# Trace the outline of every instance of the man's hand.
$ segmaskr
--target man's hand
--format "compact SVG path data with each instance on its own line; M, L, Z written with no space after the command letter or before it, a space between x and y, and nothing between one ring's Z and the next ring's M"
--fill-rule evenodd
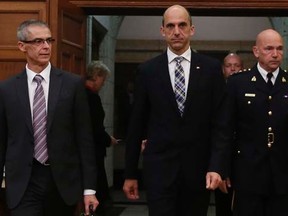
M227 194L228 192L228 188L231 188L231 183L229 178L226 179L221 182L223 183L220 183L219 187L220 191Z
M127 198L133 200L139 199L138 182L136 179L126 179L123 186L123 190Z
M84 201L85 215L89 215L90 211L89 213L90 209L89 208L91 205L94 212L95 211L97 207L99 204L99 203L95 195L84 195Z
M214 172L208 172L206 175L206 189L213 190L215 190L219 185L222 181L221 177L218 173Z

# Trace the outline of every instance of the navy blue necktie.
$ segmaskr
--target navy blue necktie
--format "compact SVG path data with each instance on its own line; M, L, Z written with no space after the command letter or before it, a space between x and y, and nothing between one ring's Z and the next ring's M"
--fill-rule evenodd
M273 83L272 83L271 79L273 76L273 74L272 73L268 73L267 75L268 81L267 79L267 84L270 89L273 87Z

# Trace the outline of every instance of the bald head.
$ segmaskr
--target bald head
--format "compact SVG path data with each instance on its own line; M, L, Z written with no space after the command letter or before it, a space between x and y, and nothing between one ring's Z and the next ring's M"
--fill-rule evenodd
M281 65L283 57L283 40L280 34L276 31L272 29L268 29L259 33L256 38L256 42L254 48L253 46L253 51L254 55L257 59L259 64L262 68L268 72L272 72L274 71Z
M240 56L235 53L230 53L224 58L223 63L223 73L225 77L226 78L227 78L232 74L241 70L242 70L243 66L242 60L241 60Z
M162 25L163 27L167 16L171 16L169 15L171 14L180 13L178 12L184 13L187 17L187 18L191 26L192 24L192 19L190 14L188 10L184 7L180 5L173 5L166 9L163 15L162 21Z
M265 30L259 33L256 38L256 46L262 44L262 43L270 40L270 41L273 40L278 40L283 43L281 35L276 31L272 29L268 29L266 30Z
M167 9L163 15L162 25L160 29L160 31L162 35L165 39L170 50L177 55L180 55L189 49L190 45L190 40L191 38L194 34L194 27L192 24L191 18L189 13L187 9L180 5L173 5Z

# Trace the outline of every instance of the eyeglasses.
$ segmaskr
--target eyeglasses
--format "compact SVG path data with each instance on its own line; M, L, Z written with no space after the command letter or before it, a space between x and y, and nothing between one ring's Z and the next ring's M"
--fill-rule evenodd
M45 42L49 45L53 43L55 40L56 39L50 38L44 39L38 38L33 40L27 41L24 40L20 42L27 43L37 46L40 46L44 44Z

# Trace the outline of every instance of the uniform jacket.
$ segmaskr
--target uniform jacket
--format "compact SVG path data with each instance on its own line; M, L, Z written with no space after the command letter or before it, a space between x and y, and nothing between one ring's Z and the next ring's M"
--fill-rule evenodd
M140 152L140 143L143 138L147 138L148 142L143 153L144 159L144 171L146 180L152 184L157 188L157 184L162 185L167 185L174 181L180 170L185 174L184 178L188 181L192 188L196 190L205 190L205 178L207 171L213 171L223 174L223 161L225 157L223 154L222 147L218 145L212 145L211 137L214 129L217 112L222 99L225 82L222 75L221 66L218 61L202 55L192 52L189 82L183 117L180 116L171 83L168 68L168 63L167 52L143 64L139 67L133 108L127 140L126 157L126 179L136 178L137 174L138 159ZM158 181L152 183L153 180Z
M259 193L265 193L274 192L287 194L288 190L288 75L281 68L271 91L255 65L251 71L239 73L230 77L227 83L227 91L228 95L224 111L225 114L223 118L226 122L226 131L229 136L235 131L235 142L233 146L233 162L232 175L234 187L238 190Z
M80 78L73 74L51 67L47 119L47 141L50 166L54 180L62 197L67 204L75 204L83 195L83 189L96 189L96 174L94 149L89 116L89 110L84 85ZM7 205L11 208L15 207L18 204L22 197L30 179L33 159L34 143L30 104L29 99L26 69L22 73L0 83L0 173L2 173L5 164Z

